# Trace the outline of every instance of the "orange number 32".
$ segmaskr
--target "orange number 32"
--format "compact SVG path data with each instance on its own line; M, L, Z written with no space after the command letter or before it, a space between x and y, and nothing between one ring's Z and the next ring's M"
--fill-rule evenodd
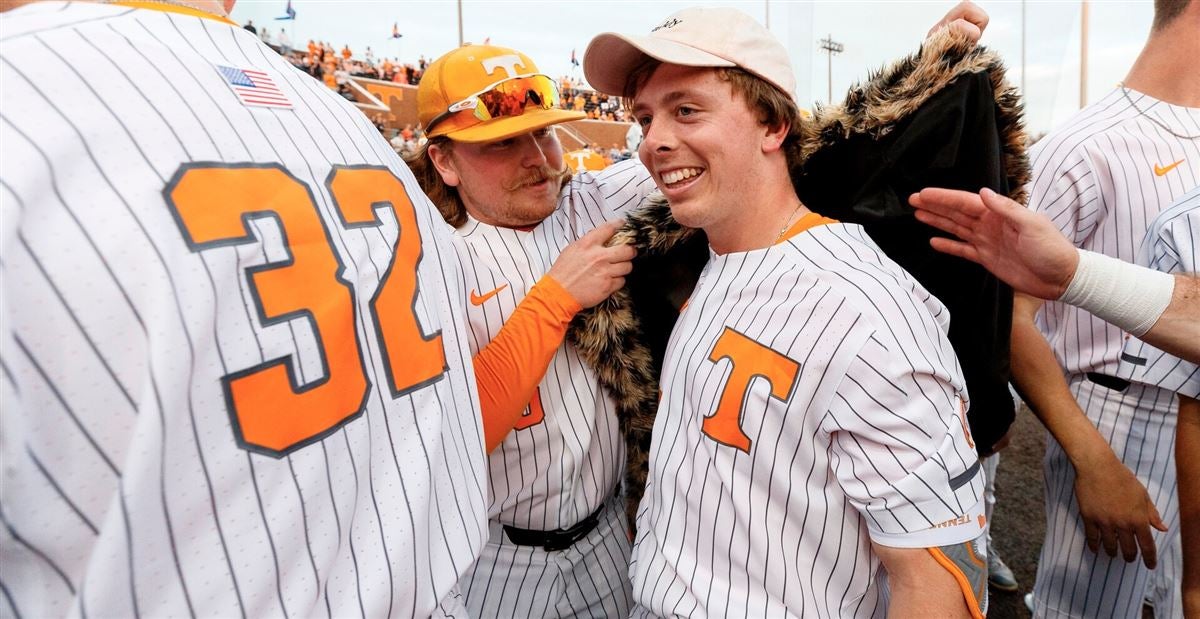
M309 318L320 352L325 377L301 386L295 383L292 356L270 359L259 365L227 374L222 380L239 442L252 451L280 456L318 440L360 415L367 401L369 382L355 321L355 286L343 277L345 269L308 186L277 165L205 164L190 164L180 169L164 194L190 248L195 252L258 241L249 226L250 219L274 218L287 244L288 260L248 268L251 290L262 326L283 323L296 318ZM418 284L416 271L422 252L414 208L401 181L388 169L372 167L334 167L326 183L345 228L381 225L375 208L390 206L400 227L392 260L370 302L372 326L378 335L392 398L439 380L446 368L440 332L424 336L415 313Z

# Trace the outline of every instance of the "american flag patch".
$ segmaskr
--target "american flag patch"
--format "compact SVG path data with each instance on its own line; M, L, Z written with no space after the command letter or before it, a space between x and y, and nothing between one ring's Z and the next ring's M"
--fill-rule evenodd
M231 67L218 65L217 69L244 105L290 109L294 106L283 91L279 89L269 75L265 72L251 69L239 69Z

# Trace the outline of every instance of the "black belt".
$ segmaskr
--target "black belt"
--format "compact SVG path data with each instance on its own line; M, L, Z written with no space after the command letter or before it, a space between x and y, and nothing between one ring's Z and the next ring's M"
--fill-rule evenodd
M503 524L503 529L512 543L524 546L539 546L548 551L557 551L567 549L591 532L598 525L601 513L605 506L604 502L593 513L578 523L569 528L546 531L523 529Z
M1099 373L1090 372L1085 375L1089 381L1109 389L1120 392L1124 391L1132 384L1127 380Z

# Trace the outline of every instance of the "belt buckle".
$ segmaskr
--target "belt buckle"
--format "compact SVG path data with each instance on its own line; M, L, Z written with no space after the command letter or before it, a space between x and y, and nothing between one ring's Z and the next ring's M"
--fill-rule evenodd
M564 529L551 532L548 532L543 548L546 551L559 551L569 548L592 531L598 523L598 516L593 514L569 529Z
M569 528L544 531L522 529L508 525L503 525L505 535L516 545L540 547L547 551L558 551L566 549L585 537L598 526L601 514L605 506L603 503L597 510L583 520Z
M542 549L548 552L565 550L571 547L578 538L578 536L570 535L568 531L558 531L552 535L548 535Z

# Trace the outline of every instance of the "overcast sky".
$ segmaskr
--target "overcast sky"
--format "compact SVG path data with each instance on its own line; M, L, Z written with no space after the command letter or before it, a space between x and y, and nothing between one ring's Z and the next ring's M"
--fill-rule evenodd
M864 79L869 71L916 49L929 27L956 3L949 1L908 2L896 1L827 2L759 0L741 2L597 0L535 1L467 0L462 3L464 41L480 43L490 37L491 43L517 48L532 57L543 73L582 76L569 62L573 48L581 60L588 41L597 33L607 31L646 33L676 10L701 4L736 6L767 25L789 48L797 74L798 96L801 101L826 101L829 75L827 55L818 49L818 40L830 35L846 49L832 58L832 85L835 100L854 82ZM275 33L286 24L293 43L324 39L339 49L347 43L360 58L368 45L376 54L414 63L421 54L433 59L458 45L458 3L453 0L293 0L296 22L274 21L285 12L286 0L239 0L231 17L240 22L251 20ZM1032 132L1044 131L1061 122L1079 107L1080 13L1079 1L1030 1L1025 4L1025 90L1028 126ZM1148 33L1153 10L1151 1L1092 1L1090 5L1088 101L1094 101L1116 85L1128 71ZM1000 52L1008 66L1010 82L1022 85L1022 1L978 1L992 18L982 42ZM394 22L404 37L390 39Z

